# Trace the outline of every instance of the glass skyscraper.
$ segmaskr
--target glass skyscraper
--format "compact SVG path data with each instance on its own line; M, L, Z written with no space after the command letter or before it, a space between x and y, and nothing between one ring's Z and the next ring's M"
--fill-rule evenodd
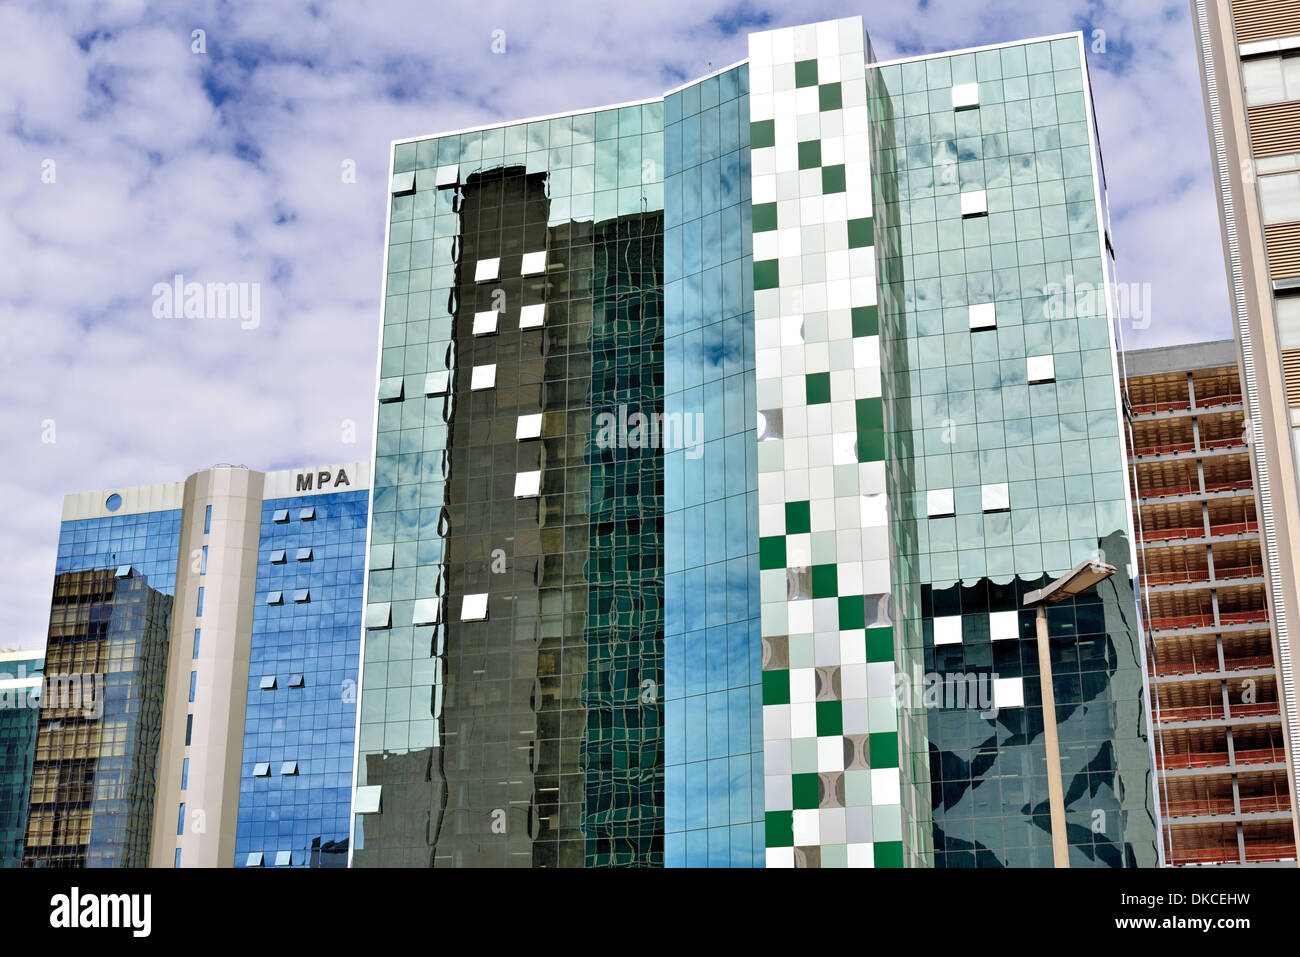
M1070 863L1080 867L1154 864L1156 824L1114 339L1104 189L1080 34L877 64L858 18L751 34L747 60L644 102L400 141L393 146L352 846L354 866L1002 866L1051 864L1052 831L1033 613L1024 596L1087 559L1115 564L1115 577L1052 610L1049 620Z
M346 863L369 469L365 463L263 473L224 465L201 471L180 482L69 495L65 498L39 712L28 710L38 724L31 754L30 795L21 853L24 866L321 866Z
M0 867L21 867L32 779L44 658L42 650L9 651L0 651Z

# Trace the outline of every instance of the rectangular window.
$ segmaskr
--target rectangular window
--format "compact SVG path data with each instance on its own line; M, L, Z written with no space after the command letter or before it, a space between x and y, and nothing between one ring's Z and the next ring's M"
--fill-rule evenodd
M191 675L189 695L189 702L195 702L197 673L198 672L192 670Z
M184 802L181 802L179 806L177 835L180 836L184 834L185 810L186 806Z
M209 534L211 528L212 506L210 504L206 506L205 517L204 534Z
M200 586L198 590L198 598L197 603L196 616L200 617L203 615L204 587Z
M187 715L185 742L185 746L190 746L192 741L193 717L193 713Z
M187 790L188 784L188 775L190 762L189 758L184 758L183 761L181 790Z
M1280 348L1285 349L1295 349L1300 348L1300 296L1290 296L1276 299L1275 305Z
M1300 220L1300 173L1291 172L1258 177L1257 181L1265 225Z
M207 544L202 546L201 565L200 575L205 575L207 570L208 548Z
M200 644L200 629L196 628L194 634L193 653L192 657L196 660L199 656Z
M1283 57L1270 57L1245 61L1241 66L1247 106L1254 106L1300 99L1300 55Z

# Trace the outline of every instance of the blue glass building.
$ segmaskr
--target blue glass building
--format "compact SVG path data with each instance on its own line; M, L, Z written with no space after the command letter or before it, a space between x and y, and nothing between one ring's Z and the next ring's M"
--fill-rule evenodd
M665 420L701 426L682 430L696 440L690 447L664 448L665 654L665 865L670 866L761 866L764 859L761 680L752 268L747 65L742 64L664 97L665 288Z
M0 867L21 867L37 733L41 677L44 665L44 651L0 652Z
M258 864L304 867L346 866L351 794L368 491L360 490L314 496L267 499L262 506L241 771L235 866Z

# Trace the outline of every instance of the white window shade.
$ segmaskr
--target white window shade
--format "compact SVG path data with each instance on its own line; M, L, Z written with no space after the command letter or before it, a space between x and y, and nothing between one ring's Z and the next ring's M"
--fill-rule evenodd
M475 336L487 335L497 332L498 314L496 310L475 312L472 331Z
M486 620L487 616L488 593L479 594L465 595L462 600L460 621L468 621Z
M955 110L968 109L979 105L979 87L978 83L955 84L951 89L952 106Z
M471 390L475 391L494 388L496 377L496 364L474 366L471 373Z
M960 615L937 617L933 619L933 628L934 642L936 646L962 643L962 624Z
M1055 376L1054 369L1054 358L1050 355L1044 356L1033 356L1027 357L1027 375L1029 383L1040 383L1054 381Z
M954 496L953 488L931 490L927 491L927 517L946 517L955 515Z
M996 328L996 307L994 303L983 303L969 306L969 328L973 330Z
M1019 613L1013 609L1009 611L995 612L989 614L990 640L994 641L1015 640L1019 638Z
M542 412L533 414L522 415L517 418L516 439L521 440L541 437L542 427Z
M994 483L981 486L982 508L983 512L1005 511L1009 509L1009 488L1008 483Z
M521 266L521 276L533 275L545 272L546 268L546 251L539 251L537 252L528 252L523 255Z
M987 196L985 190L972 190L960 193L961 213L963 217L975 216L987 214Z
M545 304L533 304L523 306L520 311L519 328L524 329L543 327L545 315Z
M499 258L479 260L476 264L475 277L476 282L488 281L497 279L499 275Z
M514 493L514 498L525 498L539 496L541 471L530 471L516 474Z
M382 785L370 785L357 787L355 798L355 812L360 814L379 813L381 809L381 799Z
M1023 679L1019 677L999 678L993 680L993 704L996 709L1024 707L1024 698Z

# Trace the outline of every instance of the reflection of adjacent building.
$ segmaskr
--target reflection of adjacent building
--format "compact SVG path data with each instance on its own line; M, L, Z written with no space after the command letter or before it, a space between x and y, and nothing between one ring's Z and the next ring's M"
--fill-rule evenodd
M41 650L13 651L0 649L0 867L21 867L30 794L38 721L44 654Z
M1142 350L1126 354L1130 468L1137 493L1135 512L1148 653L1165 863L1171 865L1248 864L1296 860L1286 755L1255 489L1244 425L1244 407L1234 343L1230 341Z
M594 418L621 405L649 411L662 405L662 308L662 213L635 213L599 222L555 217L546 174L508 163L488 164L416 197L434 216L432 233L443 236L442 216L454 230L455 244L434 241L433 267L449 285L423 297L418 335L432 342L427 359L381 381L375 521L371 549L365 660L387 660L387 669L367 668L363 677L355 861L358 866L597 866L662 863L663 745L658 692L662 682L661 464L657 449L597 448ZM388 470L382 458L417 420L425 437Z
M46 672L60 680L59 694L49 685L40 713L23 861L28 867L136 867L147 866L154 809L154 777L160 728L172 597L151 587L142 573L126 563L115 568L68 572L56 575L46 656Z

